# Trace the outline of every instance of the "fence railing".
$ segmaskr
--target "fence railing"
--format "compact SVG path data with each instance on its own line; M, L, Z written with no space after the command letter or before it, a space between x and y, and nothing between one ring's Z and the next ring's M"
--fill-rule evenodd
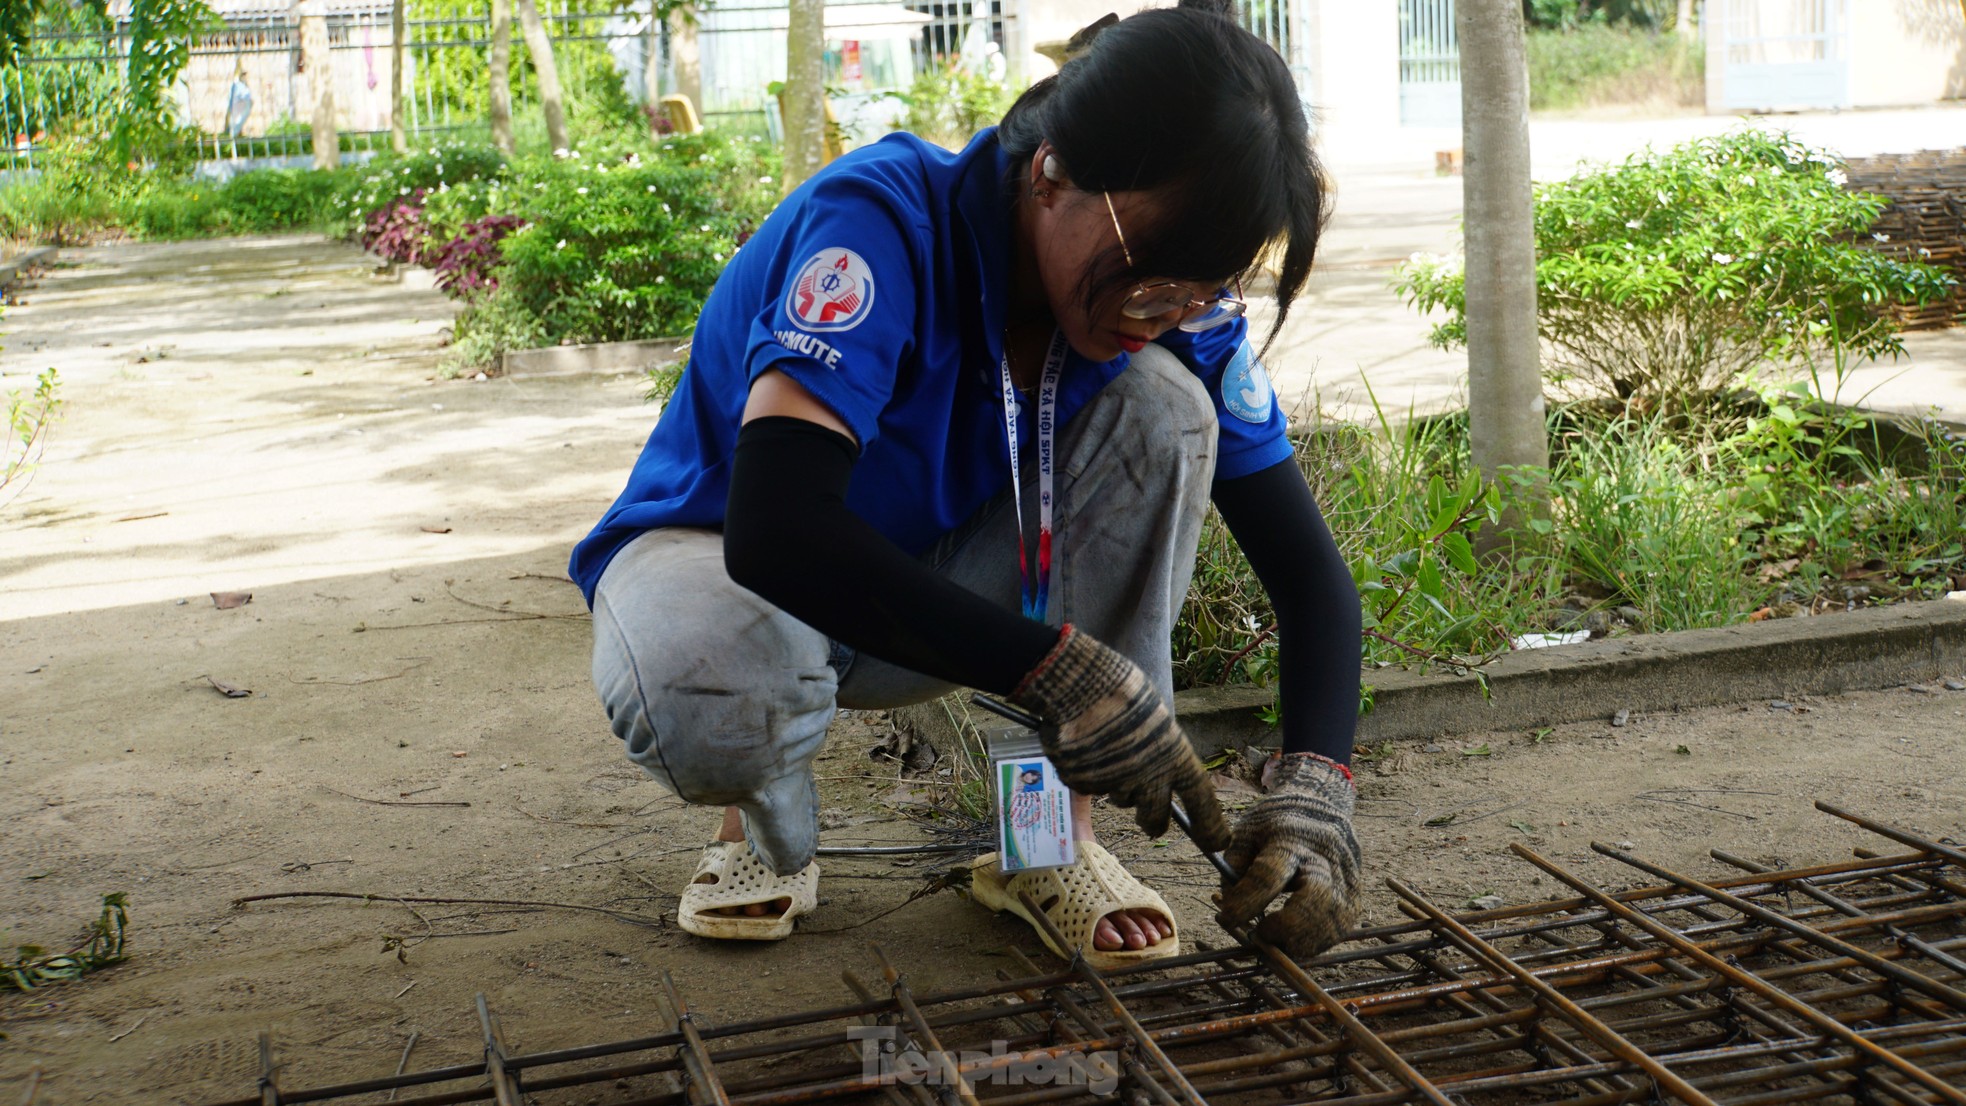
M228 18L223 28L199 41L171 91L181 121L196 132L196 152L202 157L259 159L301 155L311 150L311 116L316 75L303 71L298 22L283 13ZM19 64L0 73L0 167L34 168L49 135L89 124L106 125L123 93L128 41L125 36L55 31L35 35ZM404 124L413 141L487 130L489 15L481 17L409 19L405 26ZM568 99L582 101L617 98L616 109L639 99L648 39L646 14L576 11L563 1L541 7ZM392 37L386 3L377 11L330 15L328 80L333 83L337 130L343 150L384 149L389 143ZM515 20L513 29L516 112L526 104L530 78L520 63L525 45Z

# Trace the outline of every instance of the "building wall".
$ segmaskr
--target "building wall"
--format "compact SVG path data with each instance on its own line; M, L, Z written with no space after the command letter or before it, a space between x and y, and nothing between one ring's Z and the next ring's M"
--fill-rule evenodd
M1966 96L1966 14L1957 0L1859 0L1849 29L1851 102L1856 107L1913 105Z
M1398 5L1391 1L1361 3L1354 0L1309 0L1312 83L1310 98L1317 116L1316 127L1328 146L1362 138L1400 127L1399 38Z

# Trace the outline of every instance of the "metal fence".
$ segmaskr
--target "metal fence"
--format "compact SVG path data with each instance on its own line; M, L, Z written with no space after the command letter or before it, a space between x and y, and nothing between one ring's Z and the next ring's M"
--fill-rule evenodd
M342 11L328 16L329 72L323 75L304 72L298 20L283 11L235 15L193 47L186 67L171 90L181 121L195 130L200 157L265 159L305 154L311 147L310 117L315 80L332 80L340 145L347 151L388 147L393 36L386 2L371 10ZM28 57L0 75L0 125L7 168L33 168L49 134L107 121L122 93L128 46L126 26L106 35L57 30L34 35ZM406 129L416 142L454 133L487 131L489 15L406 20L404 111ZM577 10L564 1L540 5L563 83L572 102L613 101L617 110L640 98L649 17ZM526 105L531 78L522 68L523 38L514 26L515 115Z

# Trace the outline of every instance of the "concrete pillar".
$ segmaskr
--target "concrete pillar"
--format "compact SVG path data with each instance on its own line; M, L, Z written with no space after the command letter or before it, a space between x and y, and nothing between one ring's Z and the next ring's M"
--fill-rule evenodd
M1708 114L1720 115L1727 114L1725 85L1729 0L1706 0L1699 24L1704 35L1705 59L1705 107Z

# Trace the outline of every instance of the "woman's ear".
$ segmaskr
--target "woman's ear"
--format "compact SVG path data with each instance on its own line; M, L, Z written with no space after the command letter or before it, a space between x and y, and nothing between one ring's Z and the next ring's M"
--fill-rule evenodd
M1030 198L1049 207L1059 189L1071 187L1060 162L1049 143L1042 143L1032 156L1028 172Z

